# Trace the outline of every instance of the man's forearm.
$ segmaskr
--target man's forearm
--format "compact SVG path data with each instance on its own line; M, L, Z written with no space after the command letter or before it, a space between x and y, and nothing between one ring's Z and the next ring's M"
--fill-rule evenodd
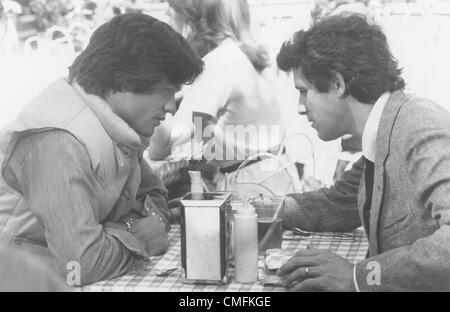
M147 196L151 196L151 199L158 209L167 210L168 191L162 182L159 176L152 170L147 162L143 158L139 162L141 173L141 184L138 191L136 197L139 202L143 203L147 200ZM144 206L141 207L144 208Z
M310 231L349 231L354 229L361 225L357 204L359 186L363 170L363 163L361 159L354 164L351 170L344 172L342 178L329 188L323 188L317 191L298 194L291 194L286 197L285 208L285 226L289 228L295 226Z
M285 202L285 217L284 224L287 228L298 227L307 231L320 231L345 232L354 230L362 224L357 210L356 204L352 203L338 203L331 201L320 191L315 192L291 195L287 196Z
M145 261L149 258L142 244L131 234L124 229L117 226L112 226L111 223L104 225L102 237L97 242L92 244L89 248L84 251L82 256L74 261L79 261L81 270L81 285L93 283L102 280L110 279L127 273L134 268L141 267ZM59 262L64 258L61 256Z
M99 216L103 213L101 209L97 191L96 178L91 169L88 154L81 144L69 133L59 130L47 132L36 134L19 143L9 163L8 169L29 205L32 213L39 221L43 228L47 246L59 264L61 272L67 272L67 268L70 263L77 263L81 270L80 274L82 284L90 283L114 277L126 273L134 266L136 259L145 258L145 250L133 236L117 226L110 228L100 224Z

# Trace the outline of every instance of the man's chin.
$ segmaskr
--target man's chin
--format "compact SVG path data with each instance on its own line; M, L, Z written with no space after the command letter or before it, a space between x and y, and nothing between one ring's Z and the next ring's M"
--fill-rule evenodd
M145 137L149 137L148 138L152 136L154 133L154 127L153 129L149 129L141 131L135 131L140 135Z
M318 134L318 136L321 140L326 141L331 141L335 140L340 137L338 136L334 133L335 134L325 133L321 133L320 131L316 130Z

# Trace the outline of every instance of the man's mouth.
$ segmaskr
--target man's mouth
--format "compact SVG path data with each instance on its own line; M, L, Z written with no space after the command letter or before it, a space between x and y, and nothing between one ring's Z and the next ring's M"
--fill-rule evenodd
M165 119L165 117L159 118L158 116L155 120L159 121L158 122L158 123L162 123Z
M161 123L162 121L159 119L154 119L154 127L158 127Z

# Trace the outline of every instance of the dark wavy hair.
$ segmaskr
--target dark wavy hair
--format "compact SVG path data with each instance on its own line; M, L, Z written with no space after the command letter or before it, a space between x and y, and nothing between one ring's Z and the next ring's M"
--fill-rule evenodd
M168 25L148 15L136 13L131 13L117 16L99 27L93 34L87 47L75 60L69 70L69 82L75 81L88 93L94 94L103 98L110 92L129 92L141 94L151 91L154 86L162 81L166 81L176 86L186 83L190 83L203 71L203 62L192 49L184 38L176 32Z
M265 48L257 43L253 37L250 30L250 17L249 6L246 0L167 0L170 6L179 14L185 17L192 31L187 39L195 51L202 57L217 47L225 38L232 38L239 42L241 50L246 54L256 70L260 72L269 66L269 57Z
M356 14L343 14L341 15L327 17L314 23L309 30L296 32L292 40L284 43L277 57L277 62L280 70L287 71L300 67L305 78L320 92L328 92L331 85L331 81L335 73L341 73L346 84L346 95L351 95L362 103L373 104L383 93L404 89L405 83L401 76L402 71L398 66L398 62L392 55L388 46L385 35L379 26L368 24L364 16Z

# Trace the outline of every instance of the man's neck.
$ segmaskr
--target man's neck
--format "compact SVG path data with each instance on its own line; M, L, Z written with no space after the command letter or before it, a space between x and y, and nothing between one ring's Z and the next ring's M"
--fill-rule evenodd
M362 136L367 120L372 109L374 105L366 104L362 103L353 98L351 98L348 103L349 108L353 118L353 124L351 130L350 128L350 133L354 136L358 138L362 138Z

